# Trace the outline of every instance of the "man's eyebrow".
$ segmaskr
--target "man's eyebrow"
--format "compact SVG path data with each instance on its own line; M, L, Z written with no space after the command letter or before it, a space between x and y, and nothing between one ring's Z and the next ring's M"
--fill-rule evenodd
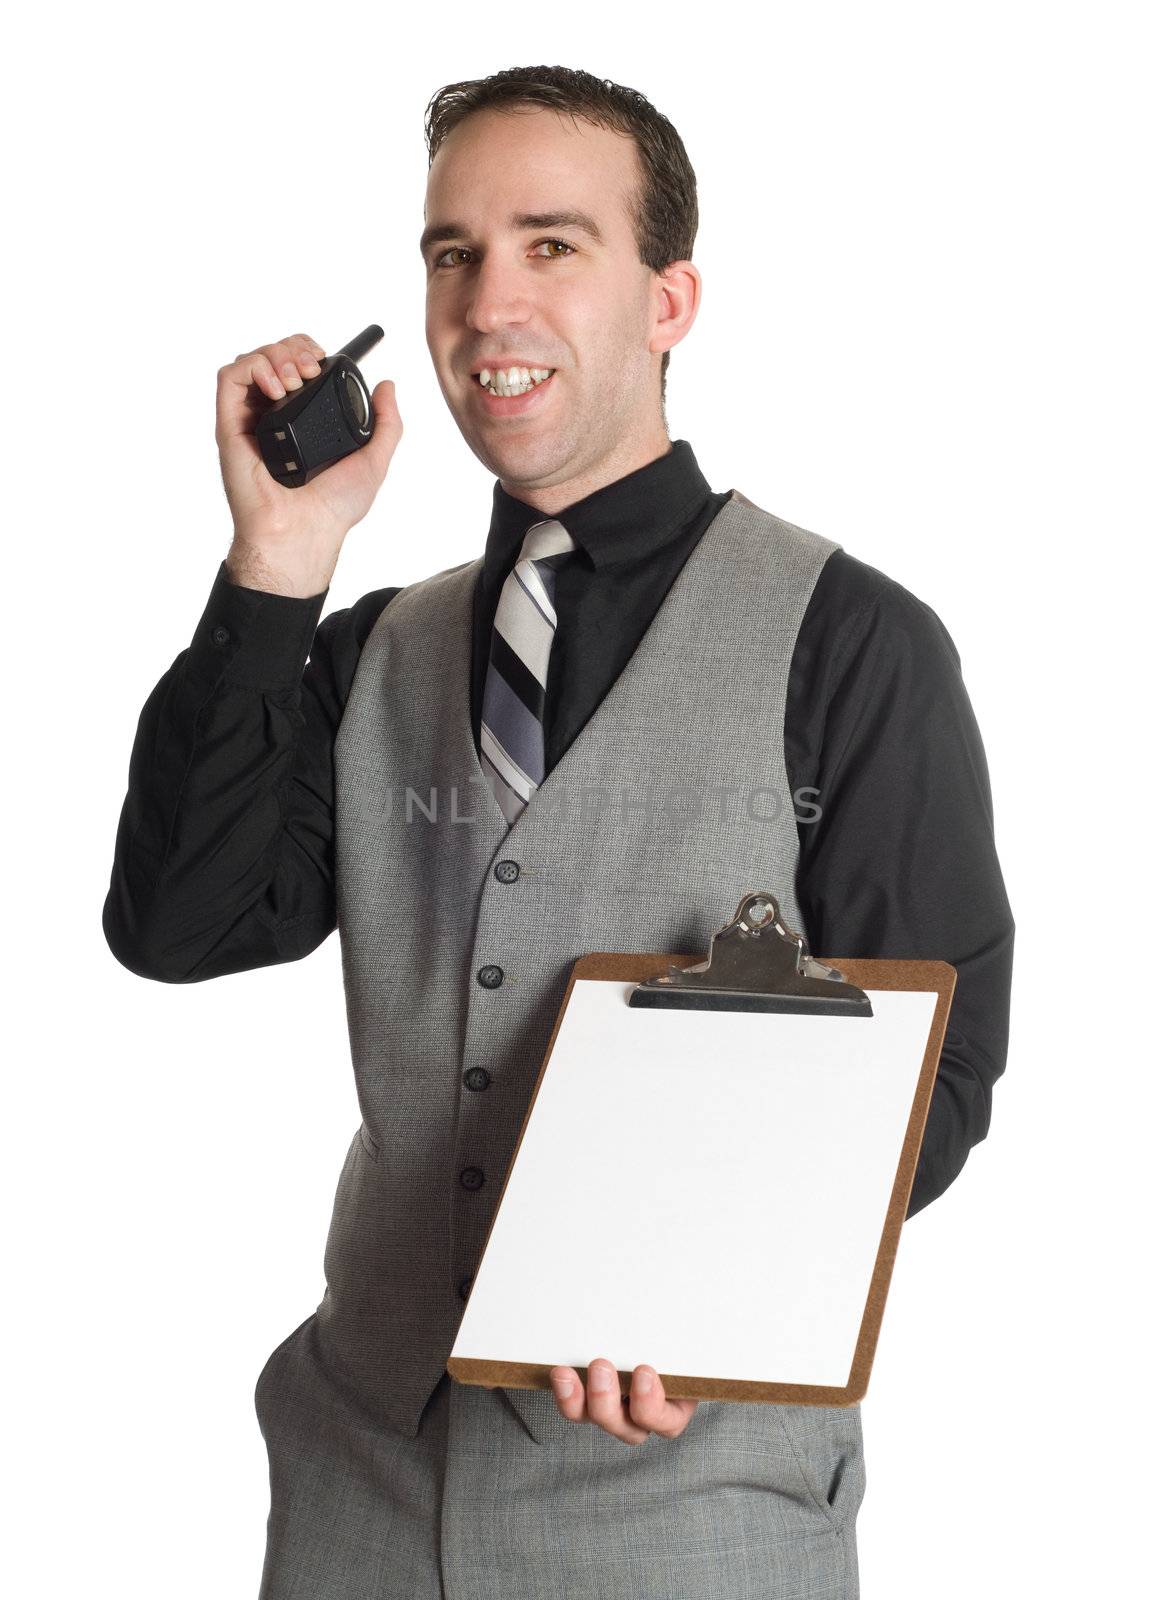
M580 230L597 242L604 242L601 230L591 216L575 209L546 212L515 213L510 220L512 228L519 231L554 228ZM459 223L445 222L427 227L420 238L420 250L423 255L436 243L468 237L471 230Z

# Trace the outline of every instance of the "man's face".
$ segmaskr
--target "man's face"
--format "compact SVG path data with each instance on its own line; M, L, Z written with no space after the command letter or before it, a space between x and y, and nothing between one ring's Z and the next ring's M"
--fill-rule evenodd
M640 262L625 199L637 191L640 173L637 149L631 138L545 110L478 111L459 124L440 147L428 177L425 214L426 338L446 402L471 450L515 494L566 485L574 498L643 464L669 447L660 407L660 353L673 338L650 350L658 332L658 277ZM478 374L519 365L554 369L551 377L517 400L489 396ZM587 227L567 219L581 213Z

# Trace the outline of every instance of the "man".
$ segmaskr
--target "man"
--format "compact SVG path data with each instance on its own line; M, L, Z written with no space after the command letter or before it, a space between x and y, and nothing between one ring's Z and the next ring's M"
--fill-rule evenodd
M373 441L296 492L271 481L251 439L257 410L314 375L325 350L302 333L243 354L218 373L217 433L234 537L192 641L148 698L137 736L103 927L118 960L146 977L186 983L307 955L338 925L361 1122L338 1180L321 1305L269 1357L256 1390L272 1485L262 1598L315 1596L800 1597L858 1594L855 1520L865 1489L860 1409L670 1400L646 1363L625 1398L605 1351L587 1369L552 1368L552 1393L452 1385L444 1370L572 961L587 949L699 951L747 889L765 887L818 955L945 958L958 968L957 990L909 1212L940 1195L988 1127L992 1085L1004 1067L1013 926L996 857L985 758L949 636L929 607L834 543L708 485L688 443L667 436L664 371L699 310L694 174L675 130L641 95L585 74L544 66L441 89L430 106L424 253L428 344L445 399L466 443L496 477L485 553L417 584L379 590L318 622L345 534L369 509L403 432L391 381L375 386ZM619 1105L615 1137L627 1160L657 1160L658 1128L632 1126Z

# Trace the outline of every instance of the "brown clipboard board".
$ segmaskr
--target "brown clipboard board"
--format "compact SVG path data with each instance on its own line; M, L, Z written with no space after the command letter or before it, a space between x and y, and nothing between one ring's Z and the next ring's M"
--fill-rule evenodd
M847 1383L837 1386L716 1379L696 1374L659 1373L667 1398L846 1406L859 1403L866 1393L901 1231L914 1178L956 980L956 968L941 960L821 958L836 975L861 989L935 992L937 998ZM483 1248L485 1254L575 983L582 978L641 984L653 978L664 982L667 966L699 972L700 955L597 952L582 955L573 965ZM449 1356L446 1371L456 1381L477 1386L550 1391L550 1365ZM633 1372L618 1369L620 1394L628 1395ZM572 1365L587 1386L587 1368L570 1363L552 1363ZM756 897L750 894L741 900L740 910ZM712 940L712 956L719 936Z

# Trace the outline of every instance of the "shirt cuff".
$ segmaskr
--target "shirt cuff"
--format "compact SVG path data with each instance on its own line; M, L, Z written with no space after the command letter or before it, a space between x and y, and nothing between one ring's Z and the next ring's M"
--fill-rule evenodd
M297 598L251 589L231 581L223 558L204 610L191 641L188 657L188 668L232 686L277 690L299 686L329 589L313 597Z

